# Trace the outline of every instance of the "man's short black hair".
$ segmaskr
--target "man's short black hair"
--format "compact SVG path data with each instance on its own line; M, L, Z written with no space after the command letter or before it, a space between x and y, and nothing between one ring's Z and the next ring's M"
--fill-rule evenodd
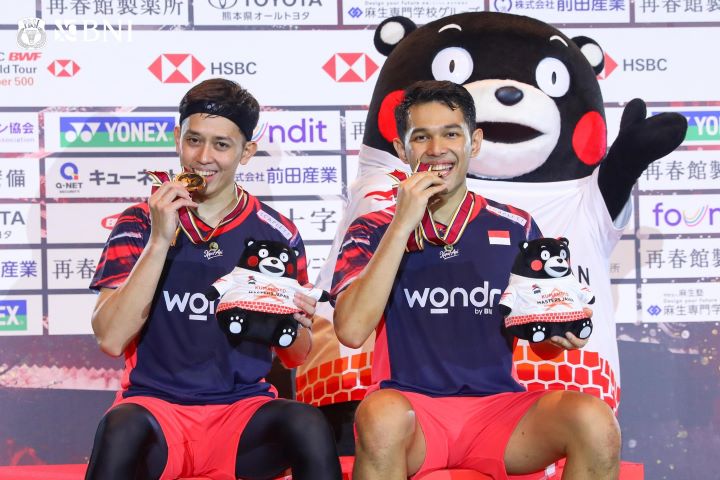
M220 116L227 118L235 123L244 135L246 140L251 140L254 130L258 123L260 107L254 96L247 90L234 81L220 78L212 78L204 81L191 88L185 95L179 104L180 123L189 116L195 113L202 113Z
M416 82L405 89L402 102L395 108L395 119L399 137L404 143L404 138L408 129L409 111L412 106L433 102L439 102L453 110L458 109L462 112L464 120L470 132L474 131L476 127L474 100L469 92L462 86L449 81L424 80Z

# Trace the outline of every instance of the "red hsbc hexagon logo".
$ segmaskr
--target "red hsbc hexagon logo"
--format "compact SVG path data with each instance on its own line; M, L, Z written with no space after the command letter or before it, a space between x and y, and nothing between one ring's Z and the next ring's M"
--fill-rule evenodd
M596 77L600 80L607 79L610 75L618 66L615 60L606 53L604 53L604 68L602 72Z
M167 53L159 56L147 69L159 80L163 83L190 83L197 79L200 74L206 69L192 54L171 54Z
M79 65L72 60L68 59L58 59L49 64L47 68L50 73L56 77L73 77L78 73L80 69Z
M368 79L378 70L378 66L369 56L364 53L336 53L322 66L323 70L337 82L364 82Z

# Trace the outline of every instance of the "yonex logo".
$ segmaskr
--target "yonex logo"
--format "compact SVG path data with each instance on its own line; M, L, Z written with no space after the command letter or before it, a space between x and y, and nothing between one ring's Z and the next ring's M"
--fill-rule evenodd
M172 133L175 125L175 117L60 117L60 147L86 148L109 147L171 147L175 145Z
M22 331L27 330L27 302L24 300L0 300L0 331Z
M477 309L494 306L496 298L500 296L502 292L498 289L491 289L488 281L485 281L482 286L475 287L468 292L465 288L459 287L454 288L450 291L442 287L426 288L421 291L404 289L405 297L410 308L415 308L416 303L419 308L425 308L429 302L431 314L447 314L449 310L448 307L461 307L466 308L471 305Z

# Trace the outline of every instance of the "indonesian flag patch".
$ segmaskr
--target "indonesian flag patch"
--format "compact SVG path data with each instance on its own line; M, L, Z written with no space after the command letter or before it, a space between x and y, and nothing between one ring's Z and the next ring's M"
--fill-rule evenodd
M488 230L488 236L489 244L494 245L511 245L509 231L505 230Z

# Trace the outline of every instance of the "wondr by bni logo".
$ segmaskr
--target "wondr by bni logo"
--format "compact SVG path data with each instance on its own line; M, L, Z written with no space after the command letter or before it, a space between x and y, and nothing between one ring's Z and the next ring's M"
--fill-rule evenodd
M132 42L132 23L119 21L115 27L106 20L100 23L90 20L59 19L54 21L53 37L54 41L74 43L79 41L88 43L113 41L118 42ZM47 33L45 29L45 21L38 18L25 18L18 21L17 43L21 47L27 49L41 49L47 41Z

